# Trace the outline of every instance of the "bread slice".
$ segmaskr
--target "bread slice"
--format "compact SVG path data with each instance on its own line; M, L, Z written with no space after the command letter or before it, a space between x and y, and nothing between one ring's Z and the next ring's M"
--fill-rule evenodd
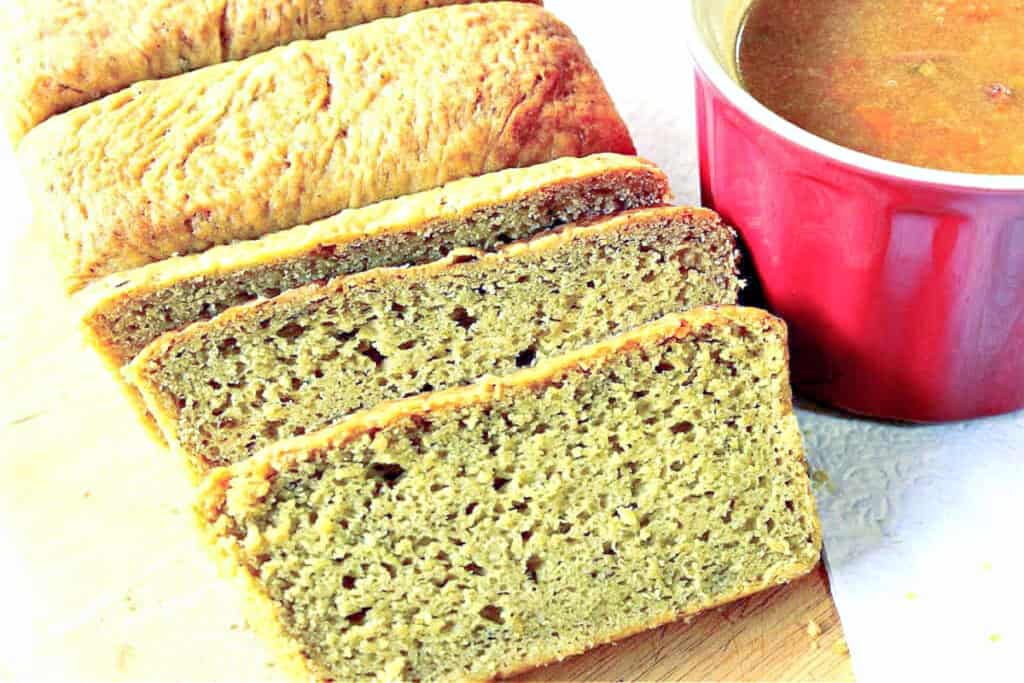
M217 315L231 306L259 298L269 298L307 283L382 267L424 263L442 258L458 246L492 250L503 243L522 239L569 222L590 219L624 210L665 204L671 197L667 177L652 164L635 157L607 154L582 158L566 158L523 169L512 169L454 182L443 187L341 213L320 222L275 233L261 239L213 248L204 253L174 258L110 276L88 287L83 320L89 340L112 367L120 368L162 334Z
M271 637L288 665L306 680L461 680L510 675L713 607L805 574L818 562L821 538L788 381L785 324L757 309L722 308L673 315L623 335L504 378L379 406L320 432L278 444L233 467L212 471L201 488L197 512L218 554L247 590L256 627Z
M430 9L337 32L320 41L301 41L233 63L217 65L169 79L142 83L44 122L25 137L18 149L40 225L54 234L59 259L71 290L106 274L315 221L341 211L493 171L600 152L635 153L630 137L585 52L567 27L540 7L521 3L487 3Z
M735 302L739 285L733 232L711 211L670 207L632 211L588 226L576 226L489 254L459 249L443 261L412 268L380 269L286 292L279 297L233 308L217 317L165 335L142 351L125 370L126 378L140 391L166 438L199 470L244 459L275 440L319 429L352 412L388 400L471 382L487 373L504 374L687 307Z
M11 140L16 144L30 129L52 116L87 103L141 81L170 77L202 67L239 59L297 40L321 38L328 33L386 16L396 16L434 6L466 3L470 0L206 0L202 2L129 0L97 4L94 0L16 0L16 11L5 34L7 103L6 121Z

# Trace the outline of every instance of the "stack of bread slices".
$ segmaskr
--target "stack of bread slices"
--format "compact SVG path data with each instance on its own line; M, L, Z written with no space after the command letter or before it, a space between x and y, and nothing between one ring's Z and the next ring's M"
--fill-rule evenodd
M85 333L137 404L145 424L186 462L199 481L198 518L205 537L248 593L257 623L301 679L483 679L515 673L792 579L817 564L820 536L789 391L785 325L764 312L735 306L741 285L734 232L709 210L673 207L666 175L635 155L630 137L594 68L569 28L536 3L420 0L252 0L246 3L125 0L101 14L94 3L62 1L57 21L50 0L25 8L27 28L13 44L8 121L33 197L38 228L49 232L68 291L81 301Z

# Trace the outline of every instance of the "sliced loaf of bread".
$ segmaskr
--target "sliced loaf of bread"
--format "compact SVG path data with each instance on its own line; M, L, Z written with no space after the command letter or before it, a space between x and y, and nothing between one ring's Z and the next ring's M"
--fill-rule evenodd
M379 406L323 431L277 444L245 462L210 473L202 488L197 512L219 556L245 587L252 611L251 622L277 645L283 659L303 680L465 680L509 675L719 605L805 574L818 563L821 538L788 381L786 337L784 323L757 309L722 308L679 314L504 378Z
M350 413L383 401L468 383L487 373L504 374L691 306L735 302L739 286L734 235L712 211L665 207L631 211L587 225L576 225L488 254L473 250L458 250L442 261L418 267L381 269L287 291L278 297L235 307L208 321L163 336L142 351L125 369L125 376L140 391L169 443L181 451L197 470L242 460L273 441L319 429Z
M440 259L459 246L491 251L502 244L527 238L569 222L667 203L671 196L667 178L655 165L632 156L601 154L580 159L569 157L522 169L511 169L449 183L443 187L343 212L319 222L267 235L261 239L217 247L200 254L172 258L104 278L83 292L84 325L88 339L112 367L119 368L162 334L214 316L233 306L259 298L271 298L300 285L375 268L426 263Z
M443 185L452 180L559 158L605 152L634 153L631 139L591 62L569 28L536 4L502 2L440 7L338 31L319 41L301 41L239 61L204 68L169 79L144 82L45 121L23 138L18 150L40 227L52 234L68 288L74 290L103 275L312 222L346 209Z

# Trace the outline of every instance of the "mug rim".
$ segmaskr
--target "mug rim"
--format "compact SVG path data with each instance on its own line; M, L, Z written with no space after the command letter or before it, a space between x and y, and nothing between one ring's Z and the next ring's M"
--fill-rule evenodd
M872 174L897 180L979 191L1006 192L1024 192L1024 175L977 174L925 168L888 160L851 149L825 139L805 130L783 118L758 101L730 76L712 51L699 28L697 18L697 0L690 0L684 16L683 32L687 47L697 69L731 102L760 126L811 152L843 164Z

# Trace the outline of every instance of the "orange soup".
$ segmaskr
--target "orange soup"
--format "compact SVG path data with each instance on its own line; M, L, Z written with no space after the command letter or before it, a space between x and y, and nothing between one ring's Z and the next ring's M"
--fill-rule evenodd
M986 174L1024 174L1024 0L755 0L743 27L737 48L739 69L744 87L764 105L802 128L841 145L886 159L937 169Z

